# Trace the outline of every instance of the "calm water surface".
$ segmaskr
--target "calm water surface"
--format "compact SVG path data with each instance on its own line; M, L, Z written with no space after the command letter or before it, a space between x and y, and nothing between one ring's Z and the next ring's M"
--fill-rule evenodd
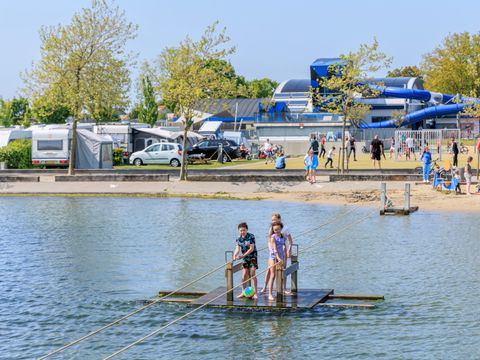
M167 199L97 198L0 198L0 359L31 359L45 354L141 306L160 289L175 289L222 263L225 250L232 248L237 222L246 221L262 246L271 211L280 211L294 235L336 217L339 221L296 240L301 246L325 238L343 226L372 212L364 208L341 218L348 208L296 203ZM301 270L299 277L300 287L334 288L336 292L384 294L386 300L373 310L343 309L321 309L300 313L277 314L261 313L237 313L214 310L201 311L118 357L124 359L310 358L325 357L347 359L480 359L480 238L478 228L479 214L445 213L429 213L421 211L409 217L374 217L331 239L322 241L319 245L300 256ZM96 336L51 358L54 359L99 359L134 341L188 311L183 305L159 304ZM191 290L209 290L225 283L222 270L194 285ZM266 254L260 254L260 271L266 268Z

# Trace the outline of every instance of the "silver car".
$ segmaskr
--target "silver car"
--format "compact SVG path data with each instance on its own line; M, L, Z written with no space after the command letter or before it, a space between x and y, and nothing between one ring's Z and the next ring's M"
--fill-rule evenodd
M181 163L182 145L175 143L156 143L147 147L141 151L135 152L131 155L129 159L129 163L138 166L145 164L169 164L174 167L179 167Z

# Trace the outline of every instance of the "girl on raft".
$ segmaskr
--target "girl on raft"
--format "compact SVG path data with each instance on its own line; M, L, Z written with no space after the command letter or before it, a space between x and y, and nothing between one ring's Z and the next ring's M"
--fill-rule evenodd
M286 266L286 261L291 255L291 249L293 244L293 240L291 234L288 229L288 227L283 225L283 222L281 232L283 236L287 241L286 246L286 251L285 264ZM268 242L269 252L271 252L271 239L274 234L273 225L275 223L281 222L281 215L278 213L273 213L271 217L272 224L270 225L268 235ZM263 287L260 291L260 293L264 293L268 286L270 277L272 273L275 274L275 270L273 266L266 272L265 279ZM286 290L286 280L284 280L284 293L289 294L290 292ZM269 266L270 264L270 257L269 255Z
M285 269L286 257L286 239L282 233L283 225L281 222L274 222L272 225L273 230L273 234L270 239L269 246L268 269L267 273L270 273L270 276L268 284L268 300L274 300L273 293L273 284L275 280L275 272L276 264L280 264Z

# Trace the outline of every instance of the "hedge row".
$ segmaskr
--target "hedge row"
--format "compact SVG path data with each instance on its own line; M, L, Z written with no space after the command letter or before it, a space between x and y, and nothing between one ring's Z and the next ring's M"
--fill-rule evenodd
M6 162L8 167L8 168L21 169L33 168L31 158L31 154L32 144L31 140L25 139L19 139L11 142L6 146L0 149L0 162Z

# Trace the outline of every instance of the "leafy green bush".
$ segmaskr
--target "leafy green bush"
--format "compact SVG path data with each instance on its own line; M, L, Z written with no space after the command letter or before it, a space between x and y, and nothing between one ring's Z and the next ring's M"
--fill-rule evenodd
M25 169L33 167L31 159L31 152L32 144L31 140L25 139L19 139L11 142L6 146L0 149L0 161L6 162L9 168L20 169Z
M119 148L114 148L113 151L113 166L123 165L123 149Z

